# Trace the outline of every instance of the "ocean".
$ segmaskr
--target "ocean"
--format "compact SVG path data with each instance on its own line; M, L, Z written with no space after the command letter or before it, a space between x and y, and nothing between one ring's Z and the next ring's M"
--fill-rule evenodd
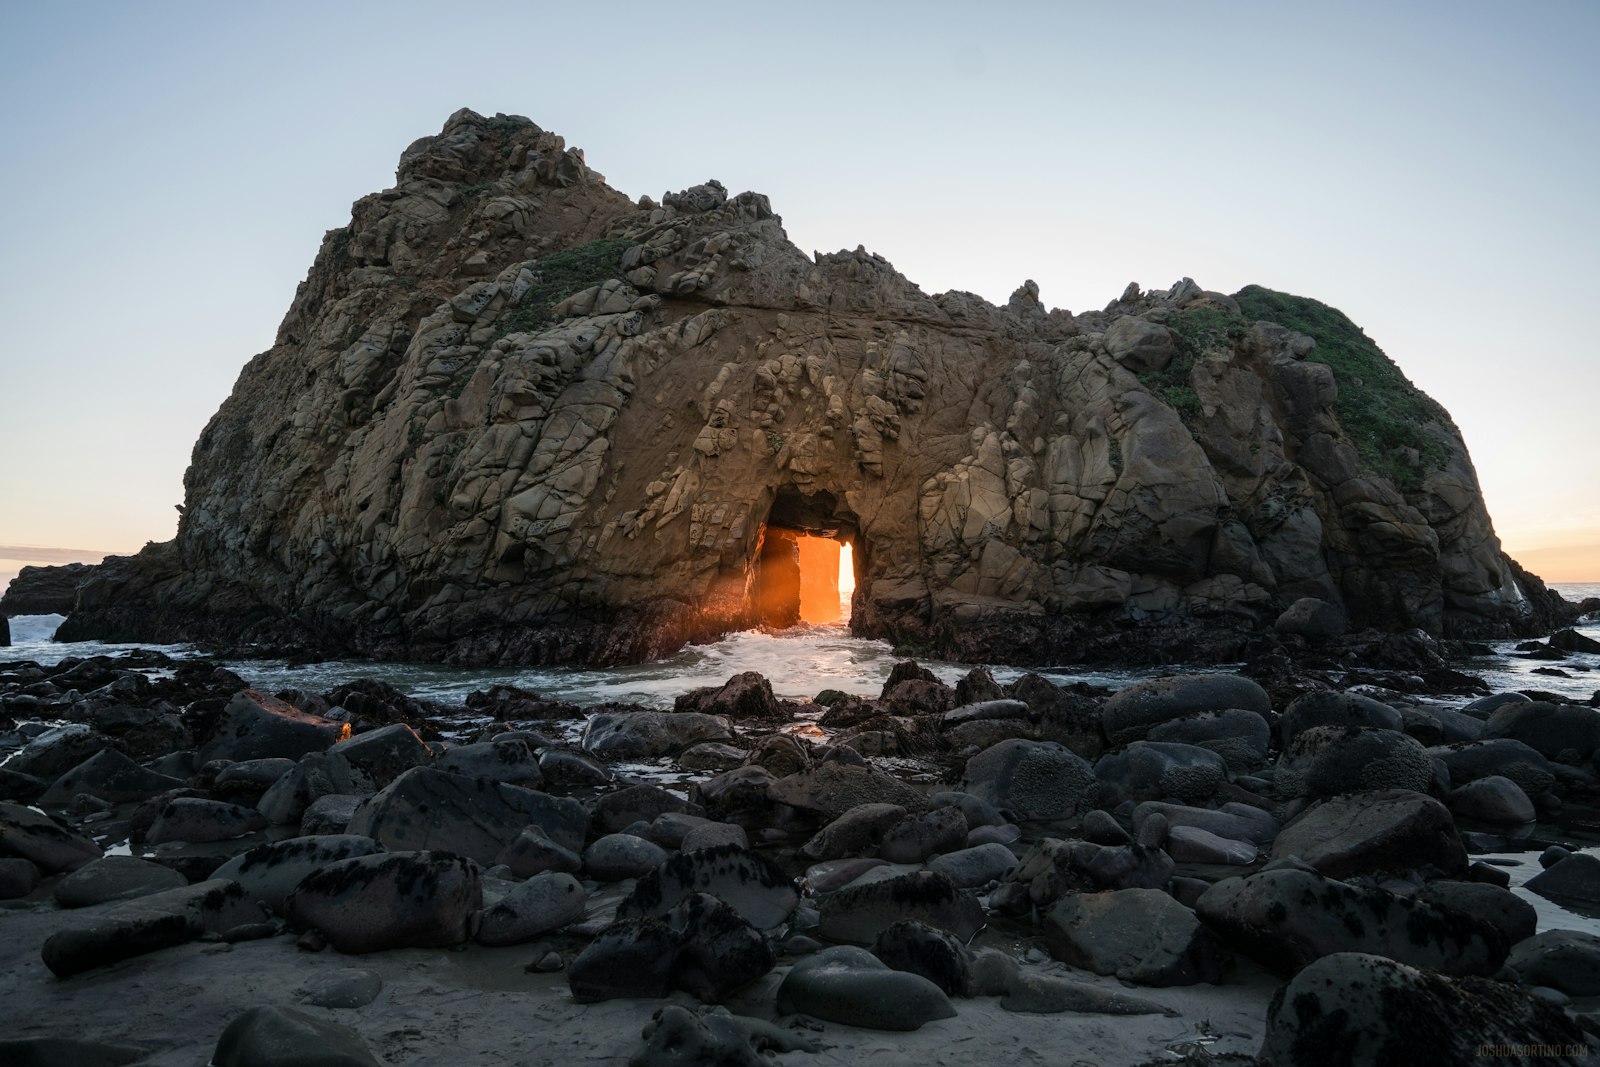
M415 697L458 704L472 691L503 683L583 706L616 701L669 709L678 695L694 687L720 684L736 673L754 670L767 677L780 699L807 700L826 689L876 696L898 659L888 642L853 637L844 624L798 627L776 633L755 630L732 634L712 644L690 646L669 657L642 664L608 668L564 667L463 668L428 664L338 660L293 667L284 660L229 660L228 666L255 687L271 692L291 687L323 692L363 676L381 680ZM1534 688L1586 701L1600 686L1600 656L1574 655L1560 665L1509 656L1517 641L1495 642L1498 655L1469 663L1465 669L1484 678L1496 690ZM63 620L62 615L18 616L11 620L13 646L0 651L0 660L30 659L47 665L66 657L117 653L136 647L152 647L178 658L197 655L193 647L114 644L95 642L56 643L49 639ZM1115 689L1154 675L1184 672L1184 667L1134 670L1053 669L1040 671L1058 683L1084 682ZM920 661L943 680L952 684L974 665L940 661ZM1600 583L1556 586L1569 600L1600 595ZM989 665L1002 685L1024 673L1019 667ZM1577 628L1600 641L1600 619L1590 617ZM1553 666L1567 673L1567 678L1533 672Z

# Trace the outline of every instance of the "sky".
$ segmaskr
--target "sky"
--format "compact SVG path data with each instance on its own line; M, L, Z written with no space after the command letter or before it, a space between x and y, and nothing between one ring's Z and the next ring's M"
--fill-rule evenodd
M1599 289L1600 5L1592 3L1141 4L870 2L711 6L684 13L658 3L515 4L454 10L431 2L8 4L0 37L0 442L0 583L19 565L127 551L173 536L191 446L250 356L267 348L326 231L346 224L353 200L391 185L399 152L461 107L524 115L566 137L616 187L636 198L715 179L767 194L802 251L868 247L929 292L967 289L1001 304L1026 277L1038 281L1045 304L1077 311L1104 306L1131 281L1162 289L1184 276L1229 293L1251 282L1319 299L1344 311L1455 417L1472 453L1497 530L1508 551L1550 581L1600 582L1600 450L1594 448L1600 345L1592 319Z

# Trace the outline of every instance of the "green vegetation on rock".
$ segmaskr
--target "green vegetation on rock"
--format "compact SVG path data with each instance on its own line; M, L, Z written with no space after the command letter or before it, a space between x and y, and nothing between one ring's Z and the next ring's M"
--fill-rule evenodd
M515 332L529 332L543 328L554 321L553 308L567 297L620 276L621 255L633 242L625 238L605 238L569 248L546 256L530 264L538 278L517 306L508 310L501 320L500 336Z
M1339 393L1334 410L1346 434L1355 442L1362 462L1403 489L1419 489L1424 473L1442 468L1450 454L1447 446L1424 428L1431 422L1455 430L1447 412L1408 380L1392 360L1343 313L1318 301L1251 285L1233 295L1248 320L1267 320L1312 337L1317 345L1306 358L1332 368Z
M1231 349L1232 342L1244 334L1247 325L1242 318L1221 310L1198 309L1174 313L1164 323L1173 334L1175 343L1171 361L1164 370L1139 372L1137 376L1148 389L1176 411L1184 423L1192 428L1200 413L1199 399L1191 383L1191 374L1197 360L1211 349Z

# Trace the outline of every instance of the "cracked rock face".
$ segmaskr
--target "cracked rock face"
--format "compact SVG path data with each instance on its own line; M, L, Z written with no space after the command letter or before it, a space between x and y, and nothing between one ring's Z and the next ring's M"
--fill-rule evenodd
M1129 655L1162 634L1203 652L1193 633L1241 634L1268 627L1295 600L1316 596L1358 624L1468 634L1512 632L1538 614L1491 529L1465 448L1443 412L1378 467L1335 409L1368 385L1321 362L1313 338L1249 316L1252 300L1205 292L1187 279L1166 293L1130 289L1101 312L1046 311L1030 282L1002 308L967 293L924 294L881 257L859 250L809 258L791 244L765 197L706 183L656 202L627 200L557 137L522 119L461 112L402 154L395 187L356 202L349 225L329 232L270 349L251 360L196 446L177 540L101 565L83 584L63 636L227 641L377 656L508 663L634 661L755 623L756 562L769 529L852 539L859 578L851 624L858 634L915 642L948 655L991 661ZM1131 624L1146 636L1116 646Z

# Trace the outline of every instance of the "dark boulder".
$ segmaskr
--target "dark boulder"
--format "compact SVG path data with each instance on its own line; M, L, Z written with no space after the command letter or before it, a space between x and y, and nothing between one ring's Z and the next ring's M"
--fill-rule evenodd
M219 1040L210 1062L213 1067L380 1067L380 1061L373 1055L357 1032L341 1024L317 1018L293 1008L272 1006L259 1006L250 1009L229 1023Z
M0 856L14 856L30 860L47 874L76 869L102 855L102 849L91 840L77 833L55 818L14 803L0 802Z
M446 947L467 941L474 915L482 906L481 876L477 865L458 854L418 851L358 856L324 865L303 877L284 901L284 915L297 929L318 931L337 950L354 954L406 947Z
M1360 694L1319 691L1306 694L1291 702L1284 711L1279 723L1280 746L1287 748L1302 731L1319 726L1347 726L1370 727L1398 731L1404 726L1399 713L1387 705Z
M1449 811L1435 799L1416 792L1395 790L1352 794L1336 797L1308 810L1278 832L1272 851L1273 858L1294 857L1330 878L1343 878L1354 874L1381 871L1404 871L1430 866L1445 874L1461 874L1467 869L1467 854Z
M588 827L588 817L579 801L496 782L440 772L425 766L411 769L360 806L350 822L347 832L371 837L392 850L438 850L454 852L488 865L530 824L536 824L558 845L574 850L582 846Z
M1483 735L1484 739L1510 738L1523 743L1551 760L1566 758L1578 762L1591 760L1600 745L1600 714L1591 708L1533 701L1504 705L1489 717Z
M878 1030L911 1031L935 1020L952 1017L957 1013L942 990L922 975L892 969L864 949L837 945L799 960L787 975L777 991L777 1011L786 1014L802 1014L832 1022Z
M237 881L251 899L259 901L276 912L282 912L287 897L306 876L332 863L357 857L374 855L383 851L383 847L369 837L348 834L292 838L256 846L226 862L214 872L214 877Z
M1067 894L1055 903L1043 920L1044 941L1052 956L1071 965L1140 985L1165 986L1219 982L1226 954L1215 936L1200 923L1193 911L1158 889L1128 889L1108 892Z
M1253 712L1265 718L1272 712L1270 698L1258 683L1239 675L1223 674L1172 676L1135 683L1119 691L1106 701L1102 713L1103 729L1110 743L1116 746L1143 739L1155 725L1193 713L1237 709Z
M772 929L787 919L799 903L799 894L792 879L767 857L729 844L690 852L679 852L639 879L631 895L617 907L618 918L661 917L686 897L703 892L723 900L759 929Z
M819 906L821 935L832 940L871 945L886 928L903 919L912 919L949 932L965 942L984 925L983 910L974 897L956 887L947 876L928 871L919 871L842 889L823 898Z
M86 913L82 922L59 929L47 938L40 953L45 964L58 977L67 977L87 970L194 940L206 934L222 935L234 929L259 923L264 915L237 883L218 879L159 892Z
M776 962L776 953L765 936L725 902L709 894L695 893L685 896L659 917L625 919L606 928L574 961L567 972L573 998L584 1002L620 997L661 996L678 988L707 1003L717 1003L769 972Z
M1268 1010L1266 1032L1257 1060L1264 1067L1332 1067L1339 1064L1466 1064L1480 1061L1486 1049L1527 1050L1502 1058L1505 1063L1579 1065L1593 1058L1583 1030L1566 1012L1542 999L1506 984L1473 977L1456 979L1371 954L1338 953L1311 963L1275 994Z
M1021 820L1062 821L1094 807L1099 786L1093 765L1061 744L1014 739L1001 742L968 759L960 788Z
M213 733L201 749L199 757L202 763L217 759L242 760L278 757L296 759L308 753L324 751L351 734L351 725L306 713L274 697L248 689L235 694L225 707Z
M769 681L758 672L748 671L733 676L721 686L704 687L691 690L676 697L674 711L678 713L690 712L722 717L735 722L750 720L787 720L788 716L779 706Z
M892 969L919 975L931 981L949 996L967 995L973 952L960 940L948 932L914 920L901 920L884 929L878 936L872 948L873 954Z
M1234 949L1281 973L1291 974L1318 958L1340 952L1365 952L1448 974L1492 975L1506 957L1507 946L1501 933L1487 922L1372 887L1351 886L1303 869L1279 868L1218 882L1200 896L1195 907L1198 918Z

